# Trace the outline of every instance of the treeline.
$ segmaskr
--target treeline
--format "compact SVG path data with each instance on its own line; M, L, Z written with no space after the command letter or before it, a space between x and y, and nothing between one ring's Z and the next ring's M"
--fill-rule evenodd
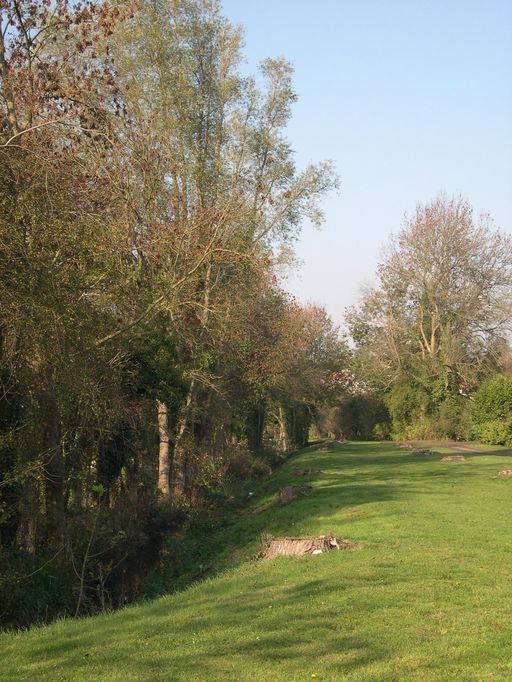
M377 286L364 292L360 304L347 311L346 322L353 345L352 372L355 381L340 405L324 410L324 421L332 430L336 427L348 437L410 439L479 439L487 443L512 446L512 357L510 343L512 319L512 239L495 228L489 215L475 219L469 203L460 197L451 198L442 195L426 205L419 205L387 247L377 272Z
M133 599L158 561L162 538L182 528L193 509L207 509L229 479L266 474L276 455L304 445L317 408L335 388L325 377L345 362L346 351L324 310L299 306L280 289L277 278L304 219L321 222L318 200L337 183L329 163L297 170L284 132L295 97L289 65L281 58L264 61L258 81L240 74L241 32L222 17L216 0L144 0L137 2L42 0L0 0L0 620L6 625L25 625L66 613L81 614L114 607Z

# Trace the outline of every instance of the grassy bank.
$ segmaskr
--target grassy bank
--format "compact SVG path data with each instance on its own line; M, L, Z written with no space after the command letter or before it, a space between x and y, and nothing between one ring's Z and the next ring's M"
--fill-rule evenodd
M109 615L76 621L65 621L19 634L5 634L0 637L0 680L329 680L512 680L512 597L510 587L512 576L512 481L492 478L498 468L512 468L510 456L465 453L468 463L443 463L436 457L413 455L390 444L359 443L342 445L328 453L312 447L290 460L272 479L250 497L250 509L241 513L218 538L220 564L239 564L184 591ZM268 562L246 560L256 552L260 534L297 535L332 533L362 544L362 549L296 559L278 559ZM275 489L291 482L310 483L314 490L285 507L272 507L256 515L249 513L271 503ZM319 467L322 473L309 479L294 479L290 473L297 467Z

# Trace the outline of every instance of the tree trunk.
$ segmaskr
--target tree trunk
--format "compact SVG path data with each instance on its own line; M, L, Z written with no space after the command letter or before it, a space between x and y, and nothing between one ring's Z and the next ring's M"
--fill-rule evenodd
M157 400L158 427L159 435L159 451L158 474L158 491L162 497L169 498L171 493L170 486L170 471L171 467L169 441L169 436L168 409L166 404Z
M42 401L43 443L45 454L44 462L47 533L49 539L65 540L66 532L65 491L65 465L61 445L58 409L57 399L52 370L48 367L43 380Z
M172 488L172 493L173 499L177 499L184 494L187 483L188 456L185 439L196 397L196 379L192 377L185 402L178 419L173 455ZM205 330L209 317L210 295L212 265L209 261L206 266L203 294L203 305L200 320L202 331Z
M188 391L185 403L179 415L174 446L173 456L172 477L172 496L175 500L182 496L185 492L187 457L185 438L195 396L195 379L192 378Z
M250 408L246 417L246 424L245 433L247 438L248 446L251 452L256 455L261 451L263 443L263 437L265 425L266 410L264 405L262 402L255 405Z
M38 496L35 487L34 481L30 480L24 484L24 494L21 501L20 520L17 530L15 542L16 548L32 556L36 555L37 543Z
M283 405L279 405L278 412L279 431L279 435L281 450L284 452L288 451L289 447L287 425L285 412L282 406Z

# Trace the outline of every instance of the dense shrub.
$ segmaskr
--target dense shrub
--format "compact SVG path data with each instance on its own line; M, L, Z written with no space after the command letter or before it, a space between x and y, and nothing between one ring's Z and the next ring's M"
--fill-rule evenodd
M505 420L512 416L512 378L506 376L501 374L495 374L483 382L476 393L474 399L472 414L473 420L476 425L487 421L498 420Z
M457 440L466 440L470 438L472 429L471 425L469 405L469 400L461 396L452 396L447 397L441 404L438 409L438 417L436 430L439 437Z
M73 586L75 579L69 564L63 565L59 554L49 555L40 554L36 557L25 554L4 551L0 558L0 602L2 609L0 616L0 625L2 629L27 627L35 622L48 622L56 618L73 612L76 602Z
M396 438L429 438L433 426L426 417L428 409L428 397L426 393L421 387L411 385L407 378L403 378L393 385L386 395L385 402L391 418L393 435Z
M391 425L388 420L385 422L379 422L374 425L372 431L372 440L379 440L377 441L385 440L389 440L391 436Z
M394 437L398 439L403 438L410 440L428 440L436 438L439 434L437 428L437 421L431 416L421 414L416 417L411 419L411 423L404 423L402 422L397 425L393 425L394 428L393 433Z
M480 440L485 443L493 445L501 445L512 446L512 419L506 420L491 420L477 424L475 424L474 429L475 436Z
M230 455L227 467L227 472L230 477L237 480L242 480L250 478L260 478L270 475L272 470L270 465L263 459L252 455L249 451L240 447Z
M472 408L473 431L476 436L485 443L497 445L512 445L512 379L502 374L495 374L483 382L476 393Z

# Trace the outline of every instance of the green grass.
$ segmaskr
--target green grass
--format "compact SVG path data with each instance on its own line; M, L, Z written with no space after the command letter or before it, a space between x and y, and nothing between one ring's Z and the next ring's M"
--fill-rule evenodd
M240 564L184 591L108 615L75 621L62 621L21 634L5 634L0 637L0 680L99 680L103 681L160 680L354 680L379 682L389 680L512 680L512 480L492 479L497 469L512 468L512 459L505 455L466 455L467 463L441 463L438 457L412 455L389 444L343 444L331 453L310 448L293 458L250 499L253 509L271 499L271 491L293 480L289 472L298 467L321 467L323 474L312 478L313 492L288 505L253 516L243 511L219 537L225 547L222 562L241 560ZM362 549L296 559L279 559L269 562L244 560L256 551L258 536L262 533L303 535L333 533L362 544Z

